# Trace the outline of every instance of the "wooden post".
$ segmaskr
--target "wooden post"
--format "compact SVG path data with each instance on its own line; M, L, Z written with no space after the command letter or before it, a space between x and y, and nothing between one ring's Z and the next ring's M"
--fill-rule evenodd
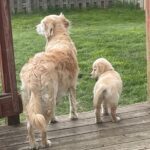
M147 97L150 102L150 0L146 0L146 6L145 4L146 8L146 11L145 9L146 13L146 39L147 53L147 92L148 96Z
M12 125L20 123L19 116L19 114L22 110L20 103L20 99L17 92L16 81L15 66L14 59L14 55L12 38L11 21L10 17L9 0L0 0L0 55L2 72L3 86L3 95L1 95L0 100L0 116L7 116L7 121L8 125Z

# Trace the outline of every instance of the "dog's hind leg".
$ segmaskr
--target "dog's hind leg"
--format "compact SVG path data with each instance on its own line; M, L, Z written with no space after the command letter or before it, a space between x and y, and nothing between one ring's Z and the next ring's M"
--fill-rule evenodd
M55 115L56 103L56 99L55 97L53 104L52 110L52 114L51 123L57 123L58 121Z
M47 132L43 131L42 130L41 136L42 134L42 148L50 147L51 145L51 141L47 139Z
M96 122L97 123L101 123L102 122L101 115L101 106L104 100L103 95L103 90L99 89L101 90L96 91L94 94L93 102L95 110Z
M34 133L33 132L33 128L29 121L27 123L28 137L30 145L30 149L38 149L39 148L35 140Z
M47 85L44 87L43 88L41 95L42 95L42 99L43 109L44 107L43 111L45 111L45 118L48 124L50 122L52 123L56 123L57 121L56 117L55 116L56 102L57 102L56 98L57 100L58 88L58 83L54 80L55 81L51 80L50 80L48 85Z
M54 82L52 88L51 86L49 90L52 91L52 96L53 94L52 99L52 110L51 119L51 123L57 123L58 121L55 114L56 108L57 99L58 89L58 83L53 81Z
M96 119L96 123L102 123L100 109L101 111L100 107L96 107L95 112Z
M96 123L102 123L101 114L101 106L103 101L104 100L100 97L93 97L96 98L93 100L98 102L96 106L95 104L95 113L96 119ZM96 101L97 98L99 99L97 100Z
M109 114L108 109L108 105L106 101L107 100L104 100L102 106L102 113L104 116L108 116Z
M69 95L70 109L70 117L73 121L74 120L78 119L77 111L77 107L76 104L77 106L76 97L76 89L73 87L69 89Z
M112 106L111 108L111 112L112 122L116 122L120 121L120 117L116 116L116 112L117 106Z

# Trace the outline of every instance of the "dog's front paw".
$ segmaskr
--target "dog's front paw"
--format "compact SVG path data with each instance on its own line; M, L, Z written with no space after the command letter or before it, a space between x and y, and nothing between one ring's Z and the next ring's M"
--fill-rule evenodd
M115 119L111 119L113 120L111 121L115 123L120 121L121 120L120 117L117 116Z
M76 113L71 113L69 118L72 120L77 120L78 118L78 114Z
M45 146L46 147L50 147L52 144L50 140L47 140L47 142Z
M50 140L47 140L47 142L43 144L41 144L40 148L46 148L51 146L52 144Z

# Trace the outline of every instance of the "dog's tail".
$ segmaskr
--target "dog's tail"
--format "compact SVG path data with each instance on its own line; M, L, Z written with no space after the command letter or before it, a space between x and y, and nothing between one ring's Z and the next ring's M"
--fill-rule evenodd
M94 94L93 104L94 108L98 106L100 106L100 105L104 99L105 94L106 90L106 87L104 86L100 86L99 88Z
M31 95L30 100L27 106L28 115L29 115L28 117L32 125L34 126L41 131L46 131L46 127L47 127L46 121L44 117L41 113L41 109L40 98L39 94L37 92L31 91Z

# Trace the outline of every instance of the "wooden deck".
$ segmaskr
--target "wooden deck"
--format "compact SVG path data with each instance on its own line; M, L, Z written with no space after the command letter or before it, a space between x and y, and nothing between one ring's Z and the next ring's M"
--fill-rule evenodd
M99 125L95 124L94 112L87 112L79 114L79 120L75 121L70 121L67 116L63 116L59 117L59 123L49 125L48 132L48 136L52 143L52 147L46 149L55 150L150 150L150 104L146 103L141 103L118 108L118 114L122 120L118 123L112 123L109 117L104 117L104 123ZM0 150L23 150L28 149L28 142L26 139L26 125L22 123L19 127L2 126L0 128ZM36 133L37 139L40 134Z

